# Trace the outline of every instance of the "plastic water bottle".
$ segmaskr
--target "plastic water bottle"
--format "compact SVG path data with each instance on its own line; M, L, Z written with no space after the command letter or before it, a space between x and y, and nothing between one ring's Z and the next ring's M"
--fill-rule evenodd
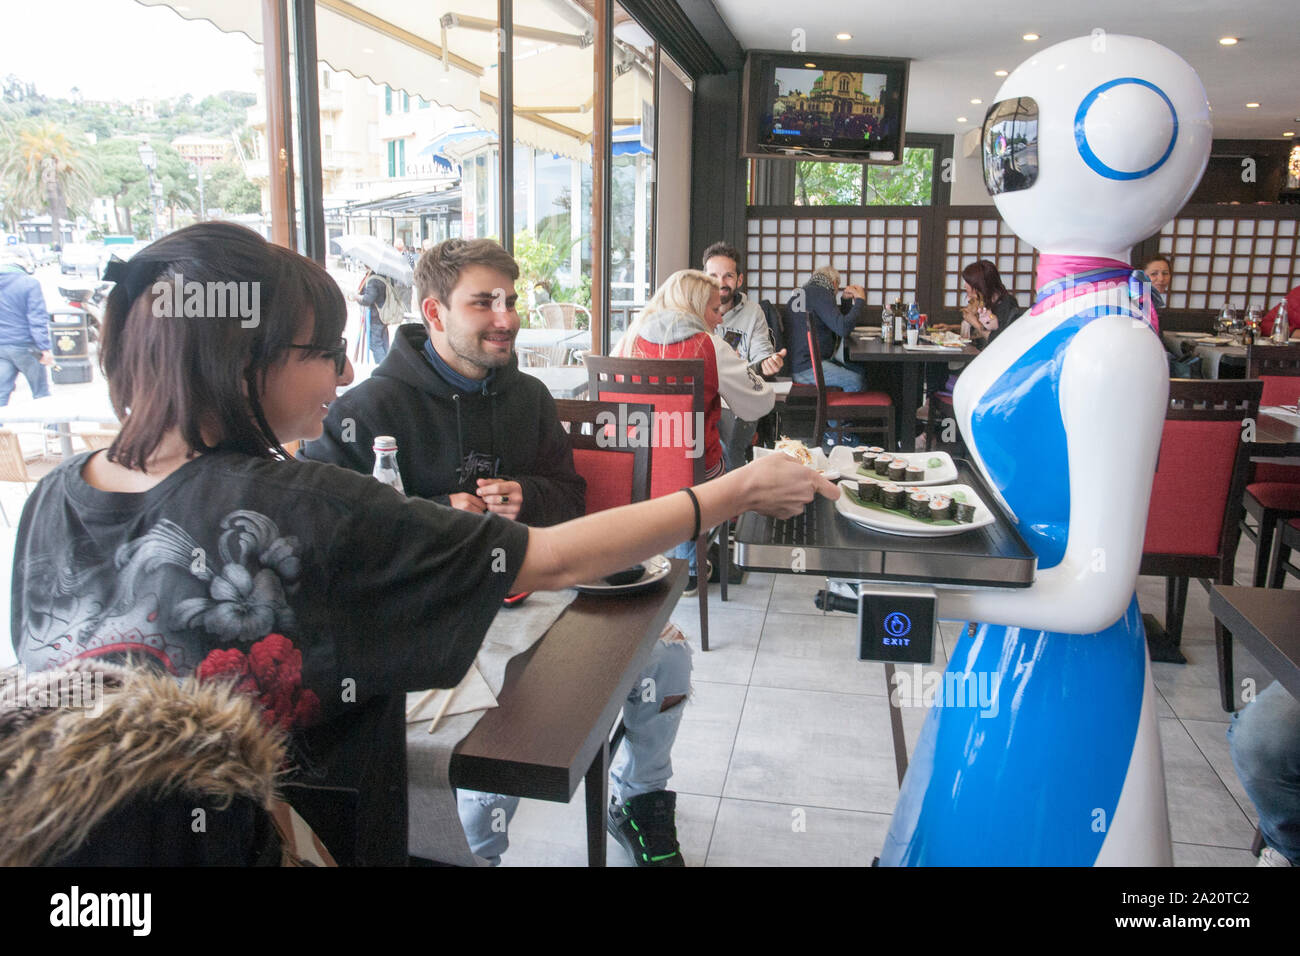
M395 438L391 436L376 436L372 447L375 455L375 464L372 474L374 478L383 483L392 486L400 493L406 495L396 460L397 444Z
M1289 324L1285 301L1279 305L1272 332L1272 339L1275 344L1284 344L1288 343L1290 335Z

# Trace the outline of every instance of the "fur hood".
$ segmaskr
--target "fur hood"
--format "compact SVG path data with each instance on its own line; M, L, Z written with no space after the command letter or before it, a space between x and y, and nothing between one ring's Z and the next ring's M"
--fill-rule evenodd
M132 801L181 792L219 801L224 806L242 796L269 811L286 751L284 733L267 726L257 702L223 682L198 683L193 677L180 680L163 673L118 666L91 659L63 668L28 674L17 668L0 672L0 866L54 864L78 849L101 820Z

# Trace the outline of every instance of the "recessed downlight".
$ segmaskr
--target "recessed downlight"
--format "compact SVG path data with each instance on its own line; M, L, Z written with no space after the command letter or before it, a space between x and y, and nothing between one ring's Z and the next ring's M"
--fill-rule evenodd
M979 98L972 98L969 102L973 105L981 105L983 101Z
M808 62L803 65L807 68L815 68L815 64L811 62Z
M969 120L964 116L959 116L956 121L959 123L965 123Z
M1245 108L1250 108L1252 109L1260 107L1260 103L1256 102L1249 102L1245 104Z
M1022 36L1023 41L1030 42L1036 41L1040 39L1040 35L1035 33L1027 33Z
M1294 137L1295 133L1292 131L1287 131L1282 133L1282 136L1287 138Z
M1226 36L1218 39L1219 45L1228 46L1236 45L1239 41L1238 37Z
M836 39L843 41L852 40L852 34L845 32L841 32L836 34Z
M1009 75L1008 70L998 70L993 74L997 77L1005 77Z

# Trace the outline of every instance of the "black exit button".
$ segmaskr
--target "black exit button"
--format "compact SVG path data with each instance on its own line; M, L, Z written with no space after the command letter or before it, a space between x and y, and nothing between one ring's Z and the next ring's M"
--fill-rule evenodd
M923 588L868 592L865 585L859 596L860 660L900 663L932 663L933 655L937 600L933 590Z

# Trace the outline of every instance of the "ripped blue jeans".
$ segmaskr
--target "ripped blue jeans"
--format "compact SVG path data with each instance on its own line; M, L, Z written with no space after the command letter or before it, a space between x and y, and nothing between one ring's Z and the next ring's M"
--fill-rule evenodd
M662 701L667 698L687 695L690 688L691 650L677 629L670 625L656 643L650 662L631 689L624 703L623 714L626 736L612 763L610 781L612 795L621 803L635 796L666 789L672 773L671 753L682 717L685 700L661 712ZM508 845L508 825L518 807L519 797L462 790L457 793L459 815L472 851L497 866Z

